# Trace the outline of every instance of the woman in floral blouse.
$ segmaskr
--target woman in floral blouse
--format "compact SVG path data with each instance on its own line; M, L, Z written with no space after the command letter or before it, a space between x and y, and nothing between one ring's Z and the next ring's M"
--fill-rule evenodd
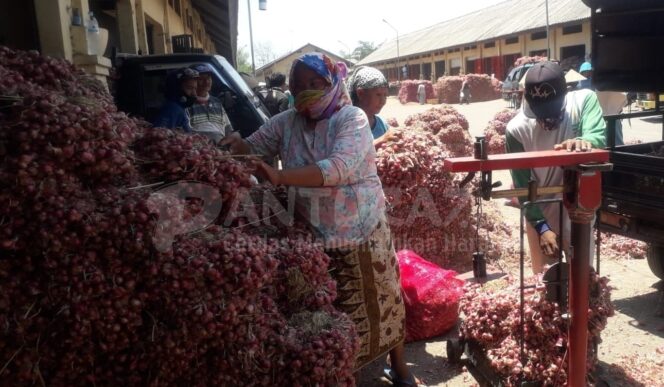
M322 241L331 260L332 274L337 281L338 296L335 305L349 315L355 323L361 340L361 348L356 361L356 371L389 351L391 359L394 386L416 386L415 378L408 369L403 354L405 311L400 291L398 265L385 215L385 200L380 180L377 173L373 140L366 114L360 109L352 105L343 80L347 71L344 63L334 63L328 56L318 53L308 53L295 60L291 69L289 88L295 97L295 109L290 109L275 116L252 135L244 140L235 134L221 142L229 145L234 153L257 154L268 157L280 156L284 169L278 170L262 162L257 163L257 169L275 185L292 186L296 191L296 209L299 215L307 219Z

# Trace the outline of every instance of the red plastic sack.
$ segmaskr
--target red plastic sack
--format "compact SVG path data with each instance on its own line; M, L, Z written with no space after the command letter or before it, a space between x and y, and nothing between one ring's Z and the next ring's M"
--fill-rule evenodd
M414 252L409 250L402 250L397 253L401 277L402 294L405 302L406 314L406 342L421 340L440 335L454 327L458 319L459 314L458 307L460 298L463 294L464 281L456 278L457 272L443 269L437 265L422 258Z

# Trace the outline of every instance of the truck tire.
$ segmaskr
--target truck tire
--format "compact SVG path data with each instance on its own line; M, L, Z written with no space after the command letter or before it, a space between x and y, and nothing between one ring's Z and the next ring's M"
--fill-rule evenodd
M664 244L650 243L647 250L647 258L648 264L653 274L659 278L664 280Z

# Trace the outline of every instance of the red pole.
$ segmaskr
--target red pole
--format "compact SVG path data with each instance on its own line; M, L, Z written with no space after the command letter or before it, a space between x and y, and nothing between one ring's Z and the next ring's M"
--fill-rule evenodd
M568 387L586 387L586 371L588 331L589 280L590 272L589 254L590 248L591 227L590 223L581 223L573 222L571 226L571 242L573 246L573 252L571 262L569 266L570 270L569 274L570 282L569 299L571 318L571 323L569 329L569 372Z
M587 375L586 362L587 364L589 290L591 239L591 227L595 212L601 202L601 172L597 171L591 172L587 171L583 172L575 169L566 169L564 183L564 203L568 211L571 222L571 243L573 249L569 267L569 300L571 319L569 330L568 356L569 362L568 387L585 387Z

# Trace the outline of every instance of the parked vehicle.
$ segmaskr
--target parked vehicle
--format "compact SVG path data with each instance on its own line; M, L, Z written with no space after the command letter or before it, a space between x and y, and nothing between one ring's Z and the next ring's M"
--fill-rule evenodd
M664 129L662 141L658 141L633 145L615 146L615 121L622 119L655 116L664 119L664 110L660 104L653 104L652 110L635 113L621 114L607 117L608 129L608 142L613 170L603 174L603 202L600 211L600 229L644 241L649 244L647 255L649 266L655 275L664 280ZM639 93L650 93L654 102L655 96L664 93L664 74L661 70L662 54L656 48L664 45L664 37L660 32L664 10L658 0L634 0L627 2L620 0L583 0L592 10L591 23L593 55L593 85L599 90L617 91L630 90Z
M261 96L255 93L245 80L230 64L226 59L218 55L200 54L189 54L176 54L141 56L121 54L114 57L115 79L111 88L117 105L120 110L130 114L140 116L150 121L157 115L164 102L164 81L168 72L177 69L201 63L206 63L214 67L213 84L210 94L221 99L234 129L238 131L244 138L257 130L269 117L269 113L263 104Z
M641 110L651 110L656 108L656 93L651 93L641 92L636 94L636 101L637 107ZM664 94L659 94L659 102L660 104L664 103Z
M501 90L503 99L507 101L511 101L511 106L515 108L519 108L521 104L521 99L523 94L523 90L520 84L520 82L525 75L528 69L534 65L534 63L528 63L513 68L508 74L505 80L503 81Z

